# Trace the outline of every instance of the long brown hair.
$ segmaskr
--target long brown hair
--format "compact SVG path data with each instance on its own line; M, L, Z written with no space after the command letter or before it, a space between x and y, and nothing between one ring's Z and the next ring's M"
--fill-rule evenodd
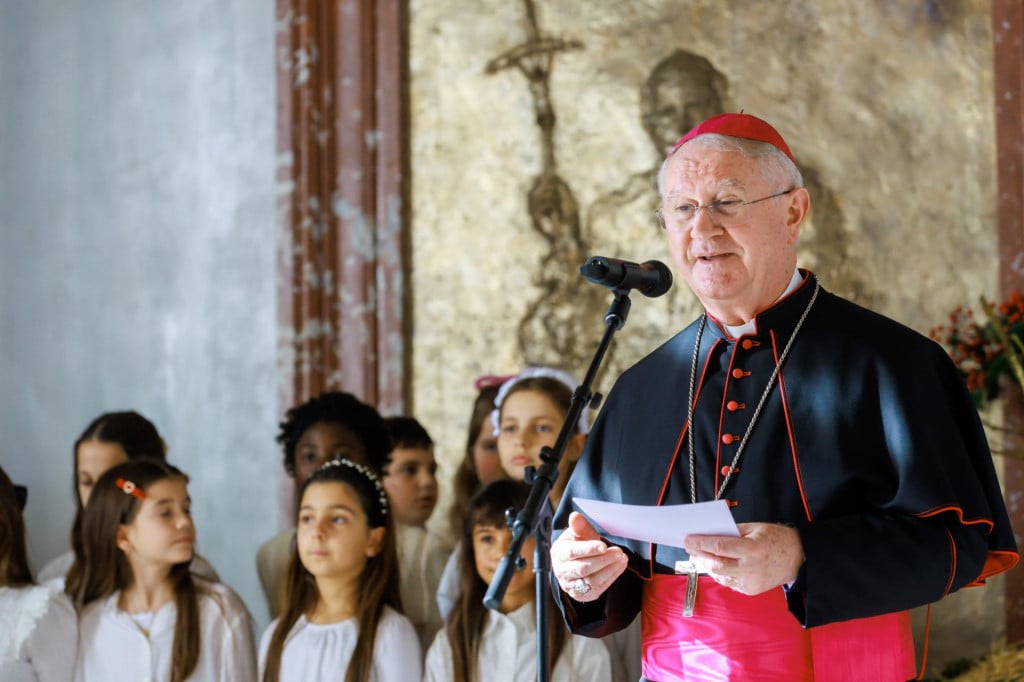
M129 460L145 457L159 459L164 459L166 455L166 446L153 423L137 412L133 411L120 411L100 414L86 426L74 443L73 452L72 488L76 503L76 510L70 534L71 547L76 556L81 552L82 519L84 510L78 484L78 457L79 447L84 443L93 441L116 444L122 448Z
M487 615L483 602L488 586L477 572L473 542L473 530L478 525L506 527L505 510L509 508L523 509L532 487L517 480L503 479L490 483L475 494L469 502L463 521L459 557L460 593L447 620L446 631L452 655L454 682L475 682L479 679L478 656ZM557 661L566 641L567 633L561 617L549 592L545 590L549 621L548 648L551 663Z
M170 478L188 479L181 471L162 460L141 458L122 463L111 468L98 479L82 517L81 547L77 548L74 563L67 576L65 591L80 610L93 601L105 598L130 586L134 580L130 562L117 544L118 528L134 521L142 504L141 500L118 485L118 479L131 482L136 488L145 492L156 482ZM190 560L172 566L168 579L172 582L177 612L171 658L171 682L184 682L194 671L198 662L201 644L197 585L193 582L189 568Z
M14 486L5 471L0 466L0 587L18 587L33 584L34 581L28 564L24 523Z
M467 503L472 496L481 486L481 481L475 467L474 452L476 442L482 430L491 428L490 415L494 408L494 403L500 384L496 383L483 386L476 397L468 426L466 447L464 456L453 478L453 501L449 511L449 527L452 533L457 533L461 527Z
M299 502L312 484L335 482L345 484L355 492L370 528L386 528L380 553L368 559L357 583L356 599L358 634L354 650L345 675L345 682L368 682L373 664L373 651L377 628L385 606L402 613L399 585L398 565L392 518L388 511L385 494L376 475L366 467L344 460L332 460L320 467L305 483L299 496ZM296 541L290 562L286 587L286 605L274 631L266 655L263 682L278 682L285 641L300 616L311 614L321 597L314 577L301 562Z

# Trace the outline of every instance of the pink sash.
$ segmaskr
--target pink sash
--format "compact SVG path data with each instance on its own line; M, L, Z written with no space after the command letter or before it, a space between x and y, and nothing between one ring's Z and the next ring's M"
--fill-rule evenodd
M810 681L819 682L904 682L917 676L909 612L902 612L803 629L788 610L782 587L756 596L747 596L721 586L707 576L700 576L693 618L682 617L685 576L656 575L644 587L642 610L642 670L644 678L658 682L742 680L746 682Z

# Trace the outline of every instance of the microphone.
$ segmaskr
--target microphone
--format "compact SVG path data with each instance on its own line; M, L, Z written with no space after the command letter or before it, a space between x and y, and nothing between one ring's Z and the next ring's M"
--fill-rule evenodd
M673 279L670 269L662 262L655 260L650 260L640 264L628 261L592 255L579 269L581 274L591 282L615 289L635 289L644 296L653 298L665 294L671 287Z

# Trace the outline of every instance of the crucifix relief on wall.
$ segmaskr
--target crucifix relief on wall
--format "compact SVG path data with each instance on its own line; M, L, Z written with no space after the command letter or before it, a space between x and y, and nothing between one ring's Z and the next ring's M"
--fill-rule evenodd
M539 29L533 0L524 0L526 18L527 40L486 63L486 72L492 75L508 69L516 69L526 78L533 102L537 125L540 131L541 169L533 181L526 198L531 227L545 242L548 249L534 269L534 283L540 288L540 295L530 302L518 328L519 346L527 364L553 365L579 372L585 369L593 350L593 312L601 310L607 292L581 279L577 269L588 257L588 245L582 234L579 206L571 188L558 172L554 142L556 118L550 95L550 78L555 55L562 51L583 49L579 41L544 36Z

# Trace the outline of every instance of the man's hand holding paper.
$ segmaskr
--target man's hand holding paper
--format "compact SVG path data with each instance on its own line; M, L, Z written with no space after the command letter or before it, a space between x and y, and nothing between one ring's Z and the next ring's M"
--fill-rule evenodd
M699 565L718 583L748 595L756 595L782 585L787 585L795 581L804 559L803 547L798 533L794 528L779 524L757 523L738 524L739 537L695 535L687 536L682 546Z
M595 525L606 535L680 547L687 551L702 573L706 573L719 583L745 594L754 595L794 581L804 558L799 534L793 528L777 524L753 523L736 525L724 501L665 506L624 505L579 498L574 501L587 518L577 512L571 513L569 526L552 546L552 567L562 588L578 602L594 601L626 568L626 558L622 550L603 541Z

